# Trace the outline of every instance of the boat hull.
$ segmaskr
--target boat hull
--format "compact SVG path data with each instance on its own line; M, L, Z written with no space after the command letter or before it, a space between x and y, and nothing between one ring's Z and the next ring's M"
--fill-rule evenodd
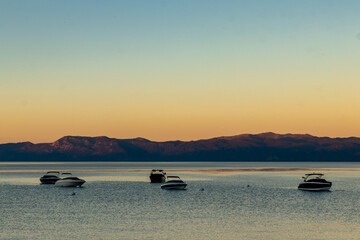
M308 191L329 191L332 185L332 183L331 182L325 183L310 182L306 182L304 183L300 183L298 187L299 190Z
M77 180L58 180L55 184L56 187L76 187L80 186L79 187L83 185L86 181L81 179Z
M162 189L173 190L185 190L187 186L187 184L165 184L161 186Z
M51 178L45 178L41 177L40 180L41 184L54 184L59 180L61 179L57 177Z
M331 187L316 188L300 188L299 186L298 190L307 191L330 191L330 189Z

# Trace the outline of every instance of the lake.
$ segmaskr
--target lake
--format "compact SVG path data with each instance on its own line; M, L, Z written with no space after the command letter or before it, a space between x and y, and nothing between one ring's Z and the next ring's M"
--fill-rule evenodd
M221 163L160 163L0 163L0 239L191 239L359 239L360 235L360 163L245 163L241 162ZM333 183L332 192L306 192L297 190L298 184L306 171L296 171L292 168L307 168L316 169L326 174L325 178ZM61 188L50 185L39 185L39 178L48 170L70 171L87 181L82 188ZM171 191L159 189L161 184L150 184L148 177L151 168L162 168L170 171L172 175L178 175L189 184L186 191ZM285 171L255 171L251 172L241 171L226 174L207 171L198 172L195 170L238 169L256 169L258 168L285 168Z

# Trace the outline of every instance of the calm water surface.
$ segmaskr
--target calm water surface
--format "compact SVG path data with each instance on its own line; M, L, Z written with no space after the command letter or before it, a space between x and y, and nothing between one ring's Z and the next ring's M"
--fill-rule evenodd
M178 173L188 184L188 191L173 191L161 190L159 184L149 184L147 173L137 172L100 172L111 168L127 169L162 167L169 169L200 168L214 168L222 166L182 163L153 164L141 163L126 166L116 163L101 164L97 163L60 163L63 165L46 164L1 164L0 169L0 239L218 239L360 239L360 172L356 171L330 172L326 174L328 180L333 181L333 192L303 192L296 189L303 173L296 172L278 173L242 173L231 175L223 175ZM39 179L43 170L65 169L69 170L84 169L101 170L97 172L80 172L76 175L87 180L83 188L57 188L51 185L39 185ZM16 172L16 170L39 170L39 172ZM256 164L245 167L269 167L269 165L260 166ZM306 164L296 167L317 167ZM359 168L359 164L354 163L349 168L354 167ZM242 167L230 164L224 167ZM346 168L343 164L333 167ZM275 167L294 167L284 165ZM332 168L328 165L320 167Z

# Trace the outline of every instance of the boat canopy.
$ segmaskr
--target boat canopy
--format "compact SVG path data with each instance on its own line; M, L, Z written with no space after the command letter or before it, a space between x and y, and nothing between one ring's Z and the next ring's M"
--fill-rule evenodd
M322 176L325 174L317 173L312 173L308 174L305 174L305 176L309 176L316 175Z
M175 178L180 179L180 177L176 176L167 176L167 178Z
M67 172L60 174L62 175L73 175L70 173L65 173Z
M311 173L309 174L305 174L305 177L301 177L305 180L303 181L310 181L310 180L315 179L322 179L322 176L325 174L317 173ZM316 177L311 177L314 176ZM307 179L311 179L309 180Z

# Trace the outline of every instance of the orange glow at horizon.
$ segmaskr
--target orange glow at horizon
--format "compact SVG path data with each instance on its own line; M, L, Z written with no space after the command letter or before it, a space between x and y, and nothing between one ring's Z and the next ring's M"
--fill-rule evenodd
M360 19L353 2L325 4L318 2L282 2L281 7L271 2L231 1L225 4L216 1L208 4L205 10L202 2L189 4L176 1L137 4L133 1L116 1L106 4L80 4L75 7L73 2L30 3L24 7L12 1L5 1L0 9L0 27L3 33L0 48L0 143L29 141L34 142L51 142L66 135L91 136L106 136L116 138L129 138L142 137L156 141L183 140L194 140L248 133L260 133L264 132L309 134L317 136L342 137L360 136L360 67L360 43L358 23ZM35 18L29 18L27 14L34 14Z

